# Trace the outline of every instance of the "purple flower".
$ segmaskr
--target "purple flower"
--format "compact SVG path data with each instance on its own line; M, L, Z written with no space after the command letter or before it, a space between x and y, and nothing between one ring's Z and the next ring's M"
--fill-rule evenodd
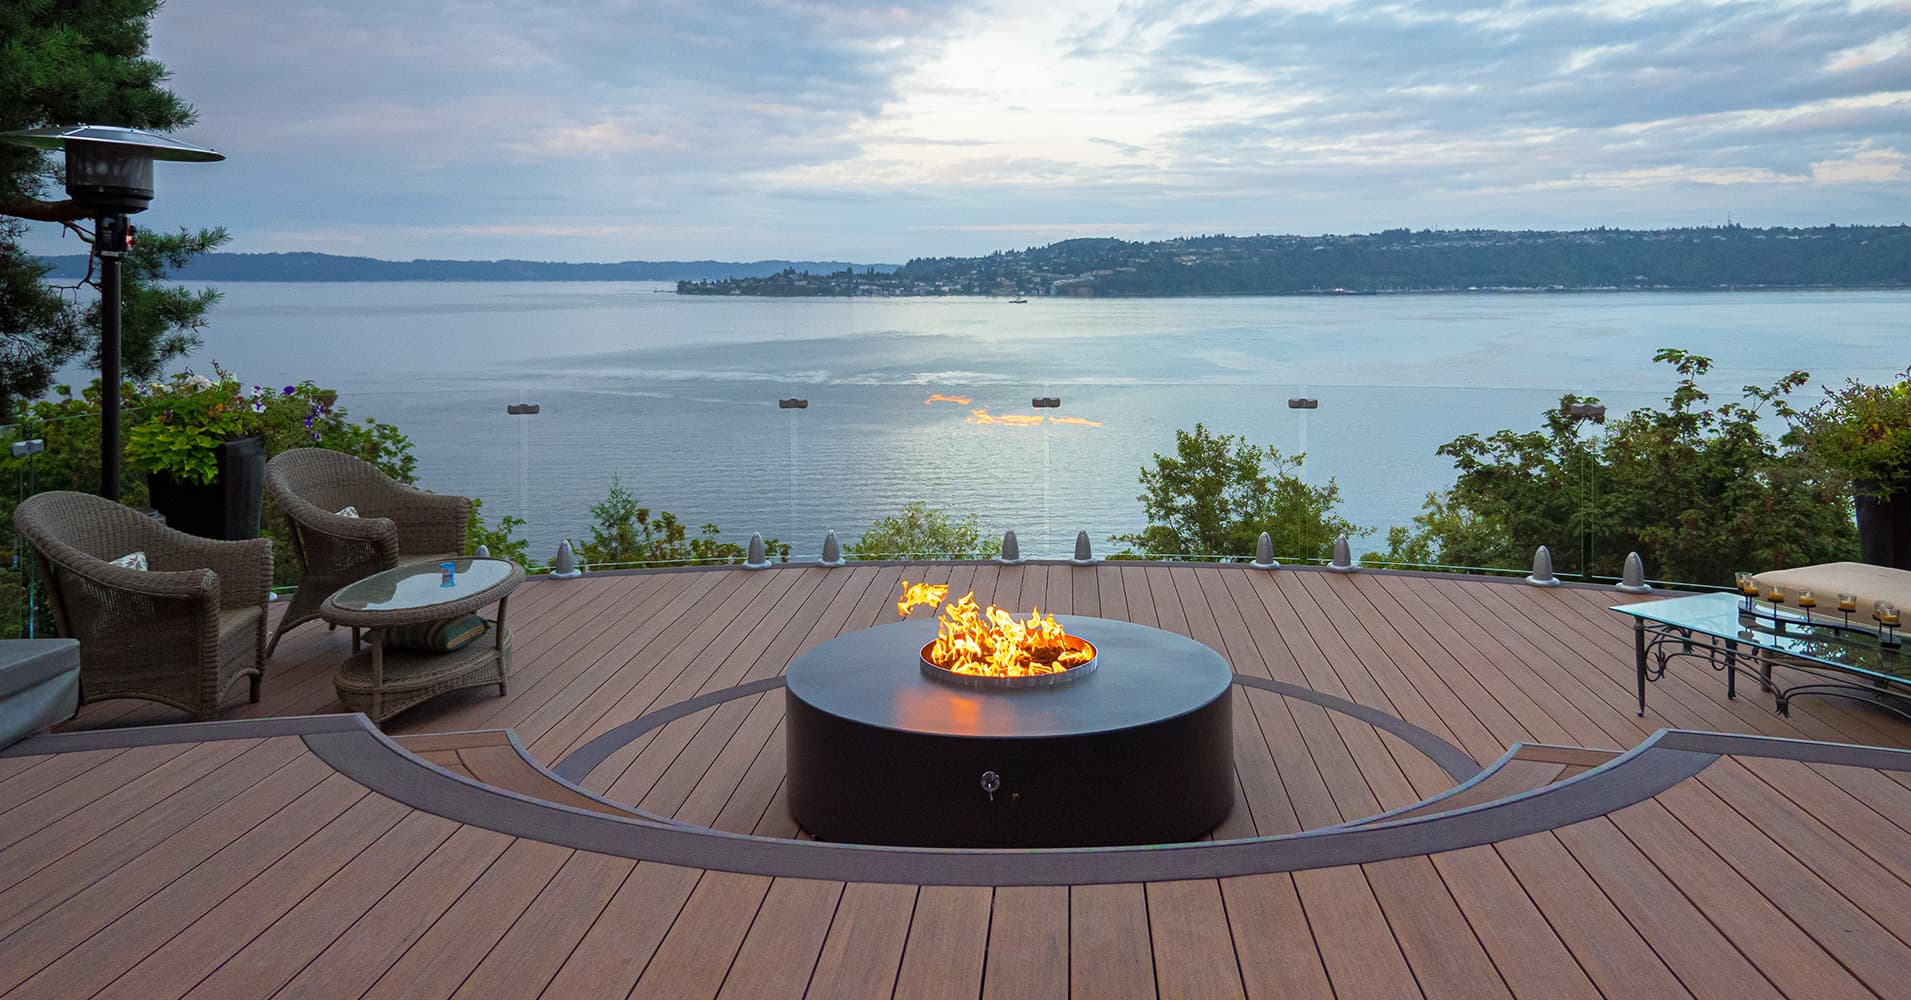
M314 431L311 435L313 441L317 442L321 440L321 436L318 432Z
M294 395L296 387L289 385L282 388L282 395L286 396L290 396Z
M304 421L304 425L309 429L313 426L315 418L309 414Z
M256 413L265 413L266 407L264 403L255 401L251 405L252 411Z

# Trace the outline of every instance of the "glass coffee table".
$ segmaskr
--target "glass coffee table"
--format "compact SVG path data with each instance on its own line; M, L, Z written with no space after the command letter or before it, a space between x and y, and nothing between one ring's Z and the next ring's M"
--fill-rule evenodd
M1647 683L1661 679L1671 658L1684 657L1702 660L1726 675L1728 698L1736 696L1736 676L1743 672L1775 695L1777 712L1788 716L1791 699L1802 696L1834 697L1863 701L1911 720L1911 661L1893 629L1880 634L1835 612L1817 614L1750 603L1741 595L1714 593L1620 605L1609 609L1633 618L1640 716L1644 715ZM1784 666L1803 673L1805 681L1785 686L1774 680L1773 666Z
M425 700L458 689L496 685L501 696L506 693L510 656L510 637L504 622L508 597L524 579L524 572L516 563L495 558L477 557L404 564L365 578L343 588L326 599L319 612L324 621L353 628L353 654L342 663L334 680L338 696L347 709L366 713L374 722L381 722ZM455 652L388 649L386 632L392 627L432 622L473 613L495 602L496 619L487 619L488 632ZM361 650L358 629L370 630Z

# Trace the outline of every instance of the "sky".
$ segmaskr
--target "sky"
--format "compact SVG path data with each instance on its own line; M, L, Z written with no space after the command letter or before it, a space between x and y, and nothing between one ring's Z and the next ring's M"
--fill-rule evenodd
M154 19L151 48L200 119L180 135L228 154L219 165L160 164L148 227L226 225L235 251L318 251L379 257L596 261L789 258L898 263L917 256L982 254L1088 235L1149 239L1204 233L1363 233L1392 227L1542 229L1911 223L1911 0L1472 3L1448 0L1229 2L669 0L171 0ZM46 254L80 249L45 226L26 245Z

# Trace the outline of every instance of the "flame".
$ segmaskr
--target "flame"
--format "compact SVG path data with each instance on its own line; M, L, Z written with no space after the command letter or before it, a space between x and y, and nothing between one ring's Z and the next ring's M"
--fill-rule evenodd
M906 617L913 608L920 606L937 606L943 601L949 588L948 584L937 584L919 583L912 585L903 580L903 594L897 605L899 615Z
M958 396L935 393L924 400L925 405L941 402L952 403L966 406L972 402L972 398L968 396Z
M992 604L985 609L978 606L971 591L953 604L942 605L937 638L927 655L932 664L956 673L1002 677L1018 677L1057 673L1084 664L1095 657L1093 645L1067 634L1053 616L1032 608L1026 621ZM903 597L898 603L899 613L905 615L916 606L942 604L948 585L909 584L903 580Z

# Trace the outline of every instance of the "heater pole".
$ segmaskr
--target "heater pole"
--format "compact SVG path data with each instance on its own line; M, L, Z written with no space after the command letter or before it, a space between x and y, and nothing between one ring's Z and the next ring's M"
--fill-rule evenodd
M96 224L94 249L100 261L101 327L100 363L102 420L100 496L118 502L120 495L121 293L121 259L125 248L127 220L123 213L100 215Z

